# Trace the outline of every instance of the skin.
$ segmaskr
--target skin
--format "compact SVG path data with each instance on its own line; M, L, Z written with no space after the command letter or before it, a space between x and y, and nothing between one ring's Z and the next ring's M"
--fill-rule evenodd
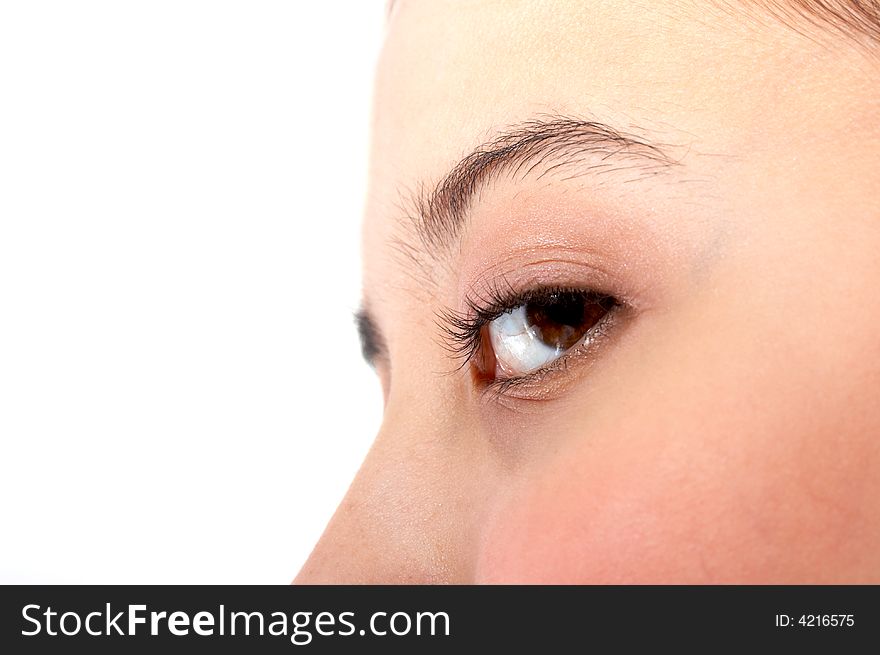
M382 428L356 479L296 581L303 583L880 583L880 218L880 61L836 32L805 24L802 30L734 4L661 0L646 2L443 2L414 0L394 6L378 71L369 199L364 230L364 302L386 345L375 361L386 399ZM438 333L437 312L463 309L467 292L499 276L521 286L559 282L612 292L630 304L618 324L592 353L574 357L547 385L531 384L512 397L483 392L470 364L459 370ZM510 126L546 114L599 120L660 145L676 163L668 173L636 179L618 166L603 176L504 175L485 185L453 246L429 256L412 229L405 191L440 181L462 156Z

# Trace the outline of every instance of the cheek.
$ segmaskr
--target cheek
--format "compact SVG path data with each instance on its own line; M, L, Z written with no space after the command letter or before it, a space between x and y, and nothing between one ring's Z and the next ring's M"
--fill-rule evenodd
M656 449L635 457L618 454L616 467L555 461L513 490L496 507L483 538L477 574L482 582L556 583L794 583L878 579L878 538L864 531L864 526L876 525L876 510L864 507L866 471L821 473L814 453L792 459L783 454L784 448L763 451L761 460L748 457L726 459L723 451L688 453L682 445L664 450Z
M549 436L495 500L481 537L477 570L481 582L562 583L808 583L880 581L880 447L877 412L871 399L824 380L813 389L792 384L789 392L778 391L778 379L761 388L735 375L708 388L669 379L649 380L653 393L635 394L652 402L635 401L626 406L626 414L603 418L598 403L561 424L540 432Z
M863 316L870 304L851 303L831 311L804 297L789 321L761 315L762 307L786 307L778 302L757 303L730 314L738 298L732 294L722 303L703 302L679 323L647 330L613 364L613 371L589 377L591 390L564 402L570 413L544 429L520 430L519 438L537 444L494 502L481 536L477 570L480 581L552 583L880 583L880 412L876 392L880 372L876 337ZM751 316L748 330L731 330L735 316Z

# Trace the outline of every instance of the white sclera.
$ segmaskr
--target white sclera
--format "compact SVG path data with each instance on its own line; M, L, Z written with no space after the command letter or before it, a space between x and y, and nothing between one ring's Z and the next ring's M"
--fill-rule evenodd
M503 314L488 324L488 329L492 348L498 365L506 375L514 376L528 374L541 368L560 356L565 351L560 347L551 347L543 342L534 327L529 325L525 306L523 305Z

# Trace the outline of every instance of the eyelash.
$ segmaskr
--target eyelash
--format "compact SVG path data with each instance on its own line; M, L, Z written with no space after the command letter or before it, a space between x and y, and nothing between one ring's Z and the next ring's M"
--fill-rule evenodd
M549 301L553 295L566 294L580 295L587 302L609 303L608 312L588 333L603 335L608 315L621 306L620 301L608 294L580 288L559 286L541 287L518 292L505 281L499 285L488 287L482 294L470 296L465 299L466 310L459 312L449 309L440 313L437 321L444 336L444 344L454 358L462 360L458 370L467 366L479 352L483 344L483 328L506 312L531 302ZM514 385L536 380L556 367L564 366L569 356L580 347L575 346L548 365L525 375L488 382L487 387L499 393Z

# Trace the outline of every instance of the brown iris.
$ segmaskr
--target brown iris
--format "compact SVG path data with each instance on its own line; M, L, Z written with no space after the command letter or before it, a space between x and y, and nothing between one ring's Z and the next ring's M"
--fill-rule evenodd
M613 300L607 297L599 297L581 293L554 293L544 299L530 301L525 306L526 316L530 326L545 345L560 351L565 351L577 344L591 328L597 324L613 306Z

